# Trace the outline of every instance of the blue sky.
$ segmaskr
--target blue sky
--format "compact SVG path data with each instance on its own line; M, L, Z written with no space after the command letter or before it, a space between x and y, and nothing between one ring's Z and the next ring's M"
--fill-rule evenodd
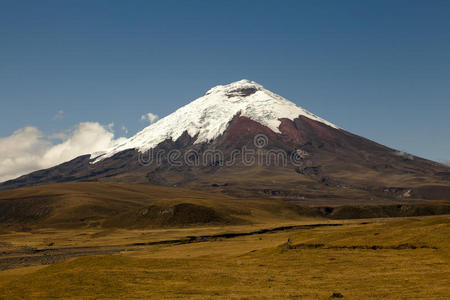
M76 128L81 122L98 122L104 125L114 123L115 137L132 135L149 124L141 120L142 115L150 112L162 117L203 94L213 86L246 78L254 81L347 130L391 147L442 162L450 160L450 1L153 1L10 1L0 0L0 137L7 138L22 127L33 126L45 137Z

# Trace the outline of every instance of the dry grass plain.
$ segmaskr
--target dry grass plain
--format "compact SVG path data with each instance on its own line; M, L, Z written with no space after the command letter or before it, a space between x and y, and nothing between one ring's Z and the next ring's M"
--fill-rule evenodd
M450 216L425 217L341 221L315 220L299 220L290 224L335 223L341 226L302 227L231 237L213 237L188 243L178 242L147 244L152 242L172 240L182 240L188 236L212 235L227 232L249 232L264 228L272 228L282 224L239 225L227 227L210 227L151 229L65 229L55 230L43 229L32 232L4 232L0 237L4 252L32 248L46 251L23 255L54 255L49 249L57 251L79 247L101 250L115 248L115 253L71 258L51 265L33 265L0 271L0 299L182 299L326 299L341 297L345 299L448 299L450 295Z

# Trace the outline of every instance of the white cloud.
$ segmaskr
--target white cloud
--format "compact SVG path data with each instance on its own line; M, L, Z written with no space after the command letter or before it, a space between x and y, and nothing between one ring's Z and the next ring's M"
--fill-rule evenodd
M25 127L14 132L10 137L0 138L0 182L18 177L24 174L37 170L51 167L84 154L88 154L107 149L115 145L116 143L123 142L126 138L119 138L115 139L112 129L113 124L105 126L95 122L85 122L78 125L72 130L46 137L36 127ZM60 143L56 144L51 143L51 139L61 139Z
M59 120L63 119L64 115L64 111L63 110L59 110L55 116L52 118L55 120Z
M14 132L11 136L0 139L0 182L9 179L17 177L30 171L39 169L42 165L38 158L42 157L45 153L52 145L49 141L45 139L40 131L34 127L25 127Z
M125 134L126 135L127 135L129 131L128 130L126 126L122 126L121 129Z
M155 122L159 119L159 116L156 114L151 113L147 113L147 114L141 116L141 120L143 121L147 121L151 124Z

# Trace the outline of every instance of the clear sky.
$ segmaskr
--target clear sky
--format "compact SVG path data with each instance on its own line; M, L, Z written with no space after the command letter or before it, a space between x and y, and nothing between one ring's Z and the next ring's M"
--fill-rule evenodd
M72 131L83 122L97 122L105 126L112 123L116 137L133 135L147 125L140 117L150 112L162 117L203 94L213 86L246 78L257 82L314 113L347 130L391 147L441 162L450 160L450 1L196 1L123 1L69 0L41 1L0 0L0 137L6 139L22 128L32 126L39 131L40 138L55 143L49 136Z

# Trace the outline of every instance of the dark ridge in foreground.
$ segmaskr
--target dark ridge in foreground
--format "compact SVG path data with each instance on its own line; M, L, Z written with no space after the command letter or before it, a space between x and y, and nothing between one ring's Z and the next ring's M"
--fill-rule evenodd
M65 183L4 191L0 191L0 230L9 230L28 231L38 228L125 228L129 229L150 228L208 226L220 226L265 223L268 218L285 222L301 220L307 218L346 219L401 217L450 214L450 201L424 201L416 202L408 201L367 205L355 203L351 205L320 205L285 201L249 198L245 199L228 196L222 193L208 193L180 188L112 183Z

